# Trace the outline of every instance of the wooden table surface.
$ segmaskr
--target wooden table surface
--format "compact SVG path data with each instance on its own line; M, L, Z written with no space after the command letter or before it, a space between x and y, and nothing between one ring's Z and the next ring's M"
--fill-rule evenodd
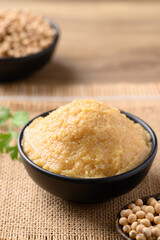
M41 0L37 1L27 0L0 0L1 8L28 8L52 19L58 24L61 30L61 36L54 56L48 65L27 79L10 83L0 83L0 96L70 96L75 95L82 96L86 96L90 95L90 90L95 91L95 94L100 95L104 92L104 94L110 94L108 89L112 88L112 92L116 95L120 94L139 94L134 92L135 87L141 89L143 85L147 90L148 86L154 88L154 94L159 94L160 64L160 1L63 1Z
M160 108L160 1L144 1L140 0L122 1L81 0L77 1L63 0L0 0L0 8L28 8L52 19L58 24L61 30L61 36L53 59L42 69L27 79L8 83L0 83L0 107L3 105L10 108L14 111L21 110L29 111L31 117L64 104L75 98L88 96L107 101L112 105L132 113L144 119L155 131L160 142L159 134ZM87 206L71 205L44 192L29 180L21 168L20 164L2 155L1 164L1 179L0 212L0 238L16 240L29 239L68 239L72 240L89 239L95 240L100 239L112 239L121 240L115 229L116 214L123 205L136 198L158 192L160 188L159 178L159 154L149 174L139 186L129 193L100 205Z

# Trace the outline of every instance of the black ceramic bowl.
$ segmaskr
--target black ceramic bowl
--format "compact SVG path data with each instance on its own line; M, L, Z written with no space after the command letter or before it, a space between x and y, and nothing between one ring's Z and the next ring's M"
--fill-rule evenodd
M123 113L129 118L135 122L140 124L150 133L152 141L152 150L148 158L140 165L132 170L122 174L110 177L90 179L78 178L74 178L60 175L47 171L35 164L24 154L23 149L21 143L23 135L25 129L35 118L30 121L29 123L24 126L19 135L18 142L18 146L19 152L23 160L24 165L28 173L33 180L41 187L53 194L64 199L73 201L78 202L92 203L93 202L102 202L113 197L123 194L129 191L138 185L148 172L151 166L156 154L158 145L156 136L152 129L143 121L137 117L130 114L126 112L120 111ZM43 117L47 116L50 112L46 112L36 117L42 116Z
M9 81L27 77L40 68L48 62L51 57L52 54L55 49L59 36L59 30L55 23L52 21L48 19L47 20L49 21L51 28L53 28L54 29L56 34L54 39L51 45L47 48L37 53L29 55L25 57L14 58L12 57L4 58L0 58L0 81L5 82L5 81Z

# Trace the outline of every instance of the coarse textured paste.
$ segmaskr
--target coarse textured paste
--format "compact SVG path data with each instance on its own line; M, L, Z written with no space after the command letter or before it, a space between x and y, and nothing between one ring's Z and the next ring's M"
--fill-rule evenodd
M149 154L151 150L151 138L149 133L139 124L135 123L124 115L118 109L109 107L105 103L90 99L83 100L76 100L71 103L61 107L54 111L44 118L40 117L36 119L25 129L22 143L25 154L37 165L45 169L55 173L72 177L89 178L98 178L111 176L123 173L134 168L143 162Z
M158 151L156 157L148 174L136 188L125 194L100 204L77 204L63 200L47 192L34 183L25 170L23 165L18 161L12 161L8 154L1 154L0 157L0 216L0 239L15 240L62 240L122 240L116 231L115 222L117 214L121 208L129 202L141 197L159 192L160 186L159 176L160 164L160 152ZM159 140L160 138L159 124L160 120L160 100L151 100L149 96L147 100L111 100L107 102L112 106L116 106L143 118L154 130ZM11 112L16 111L29 111L30 119L49 109L54 109L69 102L65 101L46 101L42 100L37 102L32 100L19 101L21 100L0 101L1 106L5 106L10 108ZM135 93L147 93L138 84ZM128 83L124 86L128 88ZM151 88L152 93L156 93ZM95 92L93 90L92 97ZM113 91L115 85L113 85Z

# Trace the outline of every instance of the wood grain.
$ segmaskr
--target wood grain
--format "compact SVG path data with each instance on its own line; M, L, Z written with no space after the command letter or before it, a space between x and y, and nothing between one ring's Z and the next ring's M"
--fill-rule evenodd
M2 96L5 95L52 95L58 92L58 95L65 95L66 88L69 94L70 87L74 85L79 89L79 95L81 91L80 85L87 89L95 84L100 85L107 89L108 84L113 84L113 89L115 84L119 83L121 87L141 84L152 83L159 86L160 72L160 1L64 1L55 1L47 0L43 1L11 0L1 0L1 9L10 7L29 8L53 19L59 26L61 30L61 37L54 57L49 64L26 80L4 84L0 83L0 92Z

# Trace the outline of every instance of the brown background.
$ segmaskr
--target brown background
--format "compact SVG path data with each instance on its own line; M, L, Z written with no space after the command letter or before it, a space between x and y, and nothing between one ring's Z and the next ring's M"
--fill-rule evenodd
M41 113L67 103L78 97L93 97L130 112L144 119L155 131L159 140L160 134L160 50L160 1L59 1L46 0L35 1L0 0L0 8L26 7L51 18L58 24L61 30L61 36L54 57L47 66L27 79L9 83L0 83L0 104L10 108L13 112L19 110L24 110L29 112L31 118ZM150 172L140 185L130 192L124 195L101 204L91 205L84 205L74 204L55 197L41 189L31 180L25 171L23 165L17 161L12 161L7 154L0 155L0 239L25 240L39 239L48 240L106 240L120 239L115 229L115 223L116 215L120 208L128 202L139 197L160 192L159 170L160 166L159 151Z
M108 84L112 84L113 88L118 82L121 87L121 90L116 89L115 94L117 95L122 93L122 89L126 82L128 88L132 88L132 84L140 86L149 83L159 84L160 70L160 1L64 1L38 0L40 1L24 0L0 0L1 8L28 8L52 19L58 24L61 30L61 36L54 57L47 66L27 79L9 84L0 84L0 92L1 96L6 95L51 96L75 95L73 87L77 89L76 94L81 95L90 95L89 88L95 85L97 90L99 85L104 89L107 89ZM123 89L123 94L131 94L128 91Z

